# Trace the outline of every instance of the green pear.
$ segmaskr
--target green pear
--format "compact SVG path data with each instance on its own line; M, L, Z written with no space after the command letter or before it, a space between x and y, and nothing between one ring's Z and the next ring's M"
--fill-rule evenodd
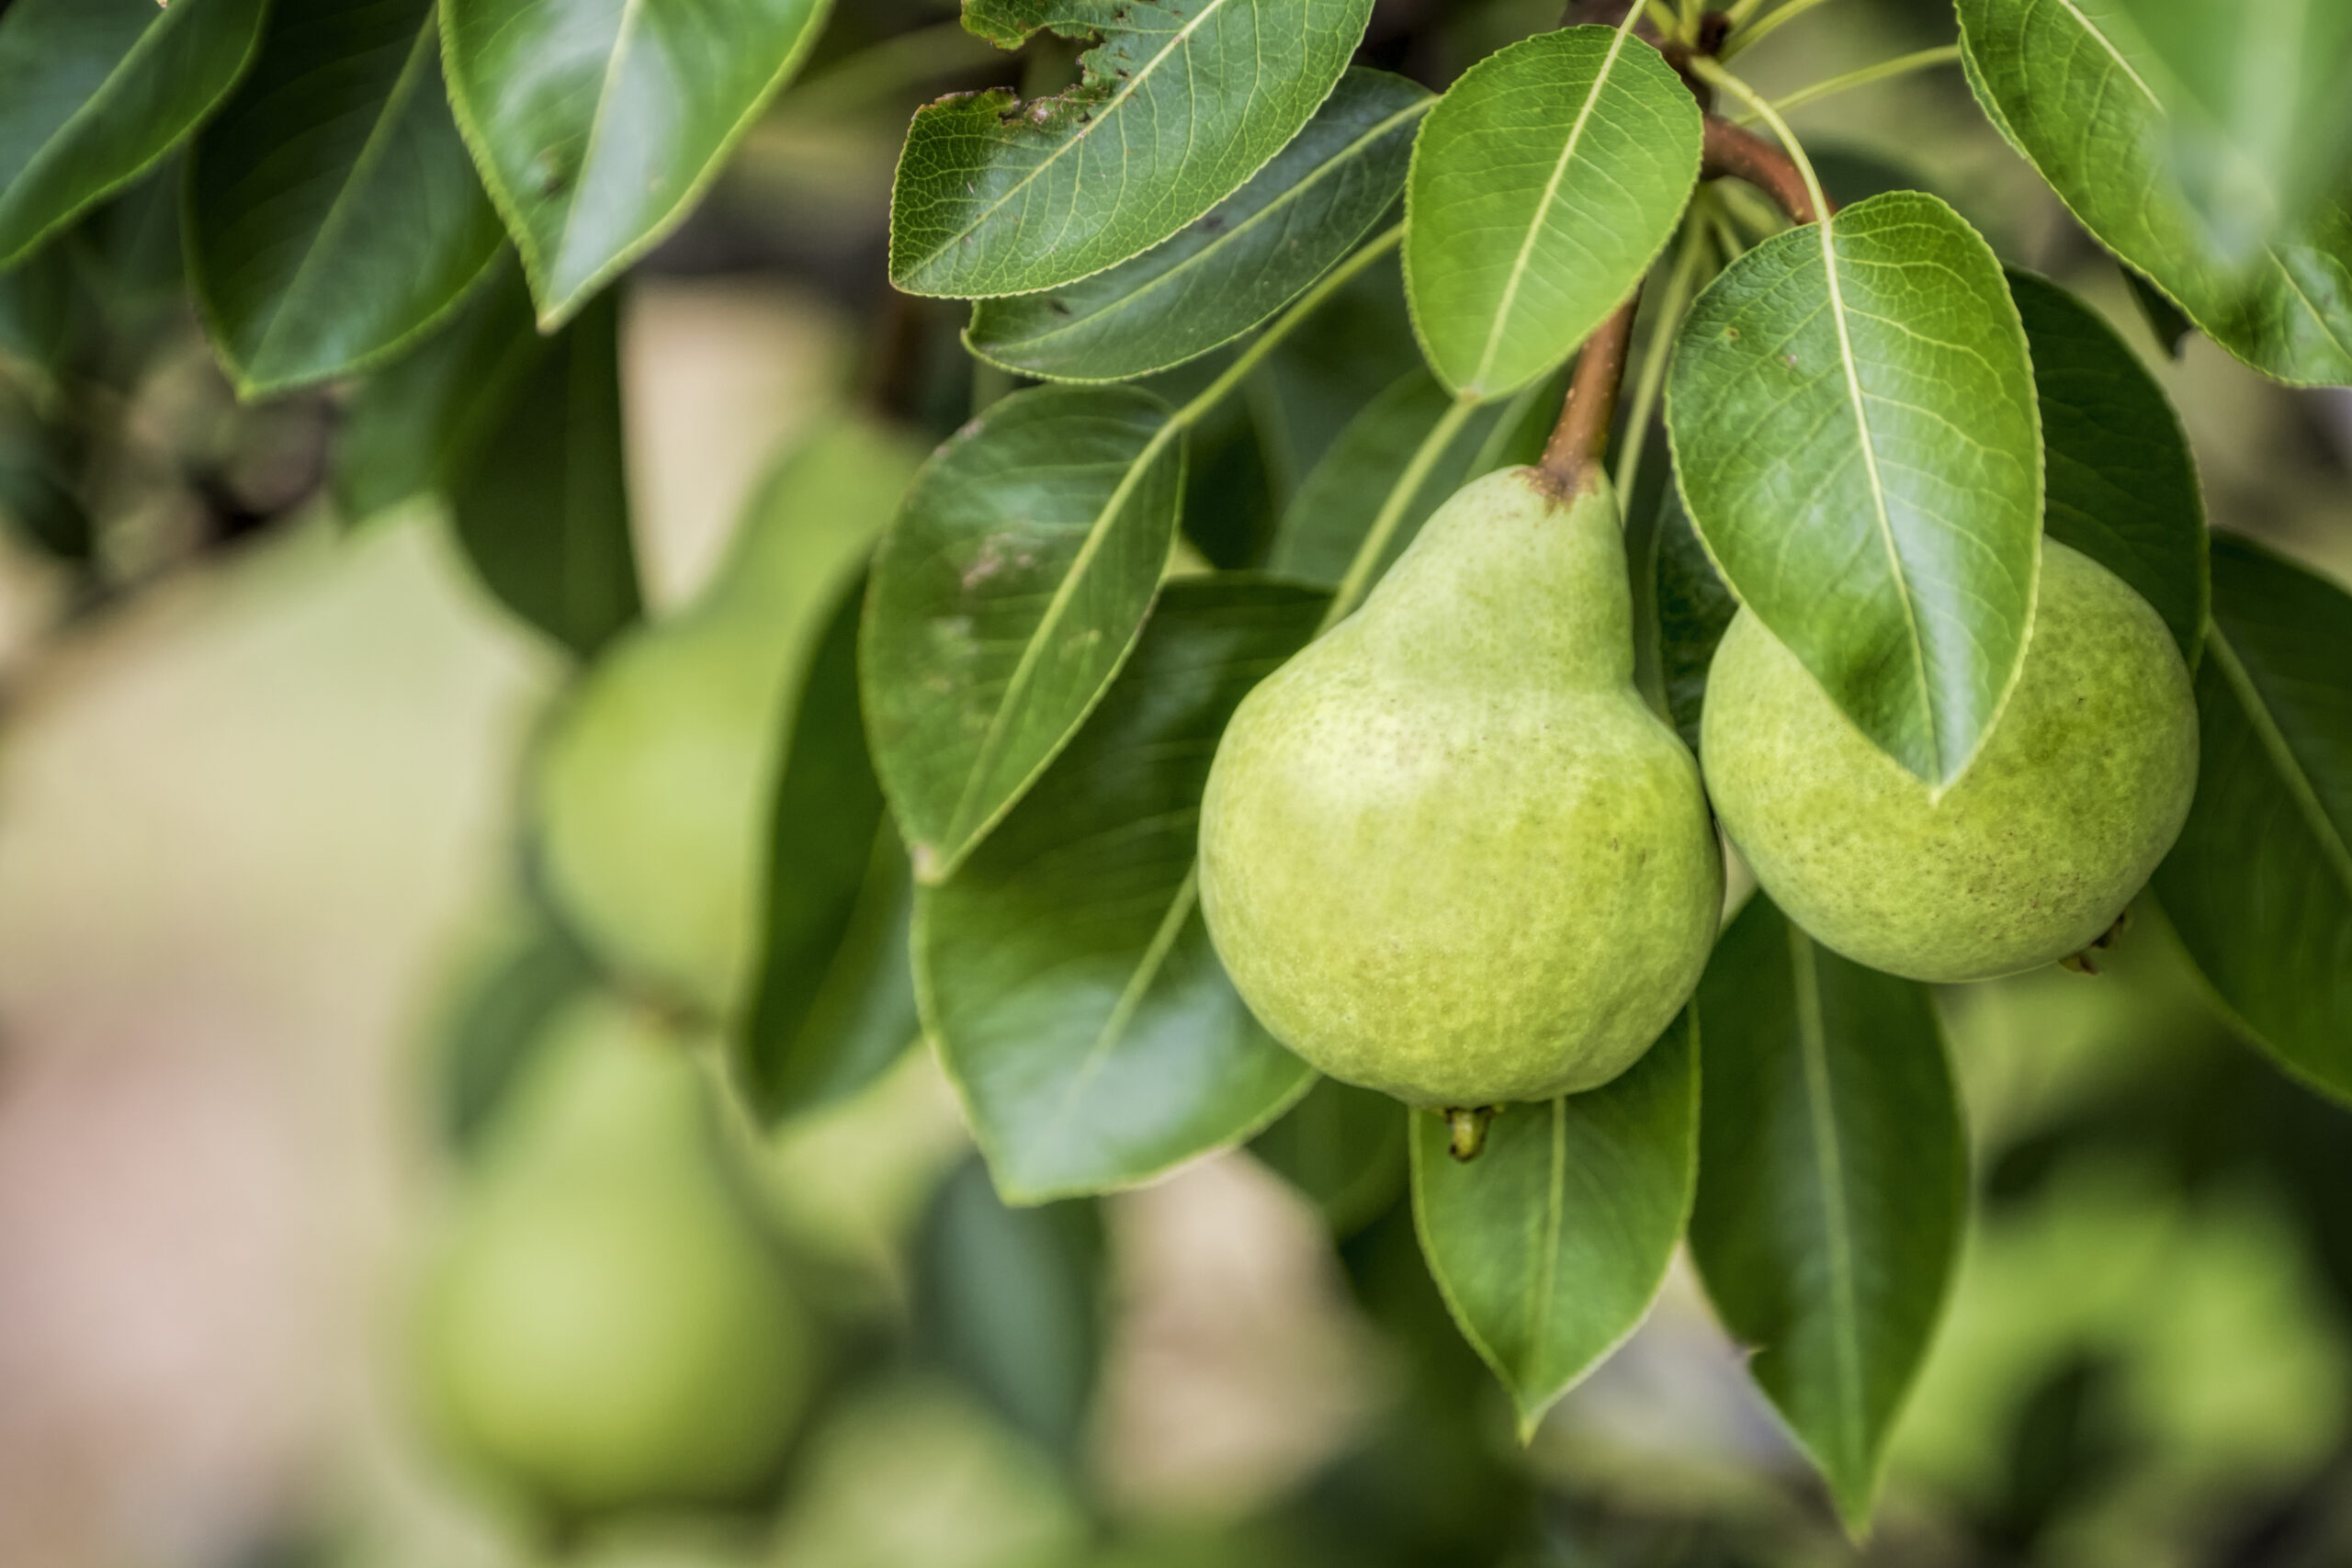
M782 1261L723 1154L704 1076L679 1041L611 998L589 996L561 1014L491 1128L447 1243L425 1281L419 1336L424 1382L439 1424L458 1450L548 1509L571 1517L639 1506L732 1502L773 1481L806 1401L813 1368L810 1332Z
M1871 744L1765 626L1745 609L1735 617L1713 659L1701 725L1707 786L1727 833L1774 902L1815 938L1857 963L1929 982L1962 982L2027 970L2083 951L2109 930L2175 840L2197 782L2198 723L2189 674L2161 618L2122 581L2066 546L2045 539L2039 596L2017 686L1967 769L1940 794Z
M1245 1000L1274 1036L1323 1072L1424 1107L1463 1108L1544 1099L1604 1084L1646 1051L1693 990L1718 928L1723 873L1694 760L1635 691L1626 561L1613 494L1598 477L1571 499L1557 496L1539 471L1522 467L1474 480L1438 510L1358 612L1253 689L1219 743L1203 805L1199 869L1203 908L1215 945Z
M634 984L724 1018L743 1002L759 912L768 815L796 683L828 611L853 581L922 455L908 441L846 416L828 422L790 453L763 485L719 572L698 598L671 616L631 631L588 672L547 734L535 781L541 863L554 896L577 931Z

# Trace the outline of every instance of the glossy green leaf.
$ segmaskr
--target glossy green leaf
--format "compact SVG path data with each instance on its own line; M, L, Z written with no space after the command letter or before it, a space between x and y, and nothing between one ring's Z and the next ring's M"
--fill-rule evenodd
M12 361L45 380L53 378L73 332L79 302L75 268L67 246L46 247L13 269L0 273L0 362Z
M164 8L150 0L16 0L0 17L0 269L9 266L91 206L153 165L214 110L252 62L261 36L266 0L185 0Z
M544 326L557 325L685 217L754 119L799 63L817 37L830 0L442 0L441 19L450 101L481 177L520 250Z
M1426 370L1416 367L1387 387L1349 423L1299 487L1278 526L1267 570L1278 576L1335 588L1419 446L1453 401ZM1369 584L1377 582L1439 505L1470 479L1508 464L1535 460L1557 407L1557 390L1541 383L1509 400L1481 407L1464 421L1400 516Z
M791 726L769 821L764 934L752 1014L738 1037L737 1074L754 1110L771 1121L813 1110L856 1092L893 1064L920 1032L908 947L912 893L909 868L866 752L857 687L856 644L865 584L860 580L838 606L813 653L791 709Z
M1939 1323L1967 1213L1967 1144L1934 1010L1926 987L1862 968L1815 944L1758 892L1724 933L1700 987L1698 1007L1703 1024L1699 1187L1689 1230L1692 1257L1727 1331L1752 1352L1748 1371L1824 1473L1849 1528L1867 1522L1893 1428Z
M1197 581L1170 583L1129 663L1076 739L951 881L919 895L915 959L927 1030L957 1089L1001 1192L1017 1203L1132 1185L1258 1131L1307 1089L1315 1075L1272 1039L1244 1006L1212 948L1196 901L1193 866L1199 803L1219 734L1246 691L1306 643L1324 607L1323 594L1263 581Z
M2184 191L2169 157L2166 111L2150 78L2155 67L2115 0L2037 4L2030 0L1958 0L1967 78L1996 126L2043 175L2078 220L2108 248L2149 278L2217 343L2254 367L2290 383L2352 383L2352 187L2324 197L2297 224L2275 236L2243 269L2217 250Z
M520 268L510 251L493 263L493 272L428 340L364 382L348 405L334 449L331 486L337 508L346 522L358 523L424 491L446 489L472 461L483 443L508 414L525 381L548 350L549 341L537 333L531 299Z
M1700 296L1682 327L1668 380L1667 412L1678 477L1689 513L1731 586L1874 743L1935 788L1951 784L1973 760L2020 670L2039 572L2042 494L2041 438L2025 335L1996 261L1982 238L1942 201L1918 193L1889 193L1768 240L1739 258Z
M1498 51L1464 73L1425 121L1415 149L1408 186L1404 267L1417 332L1430 366L1449 390L1483 399L1509 394L1555 368L1631 293L1672 233L1699 175L1702 119L1696 100L1657 50L1622 29L1588 26L1536 36Z
M1404 1191L1408 1179L1408 1111L1391 1097L1327 1077L1248 1145L1250 1154L1283 1178L1319 1210L1336 1238L1347 1239L1385 1212Z
M503 416L488 426L450 477L449 506L456 535L484 585L514 613L583 658L594 653L641 613L624 468L615 299L599 299L546 348L522 380Z
M2176 362L2182 357L2186 339L2197 329L2178 307L2135 269L2119 263L2119 270L2124 278L2139 313L2165 355Z
M400 352L446 313L492 262L504 236L459 138L442 87L433 0L314 0L277 9L252 73L196 142L190 156L187 243L190 284L216 349L243 396L256 397L362 369Z
M912 1259L913 1345L916 1358L957 1377L1012 1428L1067 1462L1079 1459L1102 1354L1103 1303L1101 1278L1106 1251L1098 1204L1084 1201L1026 1209L1007 1208L998 1198L978 1161L963 1165L943 1183L917 1235Z
M1082 81L1069 92L1023 104L1004 89L949 97L919 110L906 138L893 196L890 277L904 291L974 299L1053 288L1103 270L1165 241L1239 188L1297 134L1333 89L1363 33L1373 0L967 0L964 25L1010 49L1041 30L1100 40L1081 57Z
M1307 127L1245 186L1171 239L1132 259L1063 288L978 302L964 339L974 354L1009 369L1048 379L1102 381L1136 378L1182 363L1251 329L1298 297L1346 254L1394 201L1403 186L1414 130L1433 99L1417 84L1378 71L1350 70Z
M922 881L944 881L1076 732L1135 644L1173 541L1182 487L1182 434L1159 400L1139 390L1042 388L1003 399L942 446L916 478L876 560L861 652L867 723L876 765Z
M2144 42L2149 68L2142 70L2165 103L2169 161L2217 254L2235 264L2252 261L2265 243L2305 217L2315 202L2342 188L2352 139L2352 6L2324 0L2240 0L2222 6L2208 0L2120 0L2111 21Z
M1284 506L1341 432L1376 393L1423 363L1412 337L1399 270L1393 258L1385 258L1353 277L1289 333L1242 387L1274 497Z
M1451 1158L1442 1118L1413 1116L1412 1163L1416 1212L1425 1256L1458 1325L1511 1393L1524 1442L1548 1408L1638 1326L1661 1286L1692 1207L1699 1150L1699 1023L1687 1008L1646 1055L1615 1080L1597 1089L1541 1103L1506 1107L1489 1127L1485 1150L1465 1165Z
M2093 309L2040 276L2012 269L2007 279L2030 343L2045 446L2045 528L2050 536L2088 556L2120 577L2159 612L2192 668L2201 642L2209 593L2204 507L2195 463L2177 414L2138 357Z
M2193 960L2245 1031L2300 1076L2339 1097L2352 1098L2352 593L2246 541L2222 534L2212 540L2212 621L2197 682L2200 730L2200 769L2196 795L2180 838L2154 876L2155 890Z
M1668 717L1694 756L1700 752L1700 727L1708 677L1714 652L1737 610L1737 601L1713 565L1674 486L1668 485L1661 495L1655 550L1655 588L1662 681Z

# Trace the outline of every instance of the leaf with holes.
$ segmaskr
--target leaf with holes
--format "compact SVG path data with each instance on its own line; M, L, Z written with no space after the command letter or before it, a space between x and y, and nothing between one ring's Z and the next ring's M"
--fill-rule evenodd
M1160 400L1140 390L1042 388L1004 398L941 447L915 479L876 560L860 656L866 719L877 771L923 882L945 880L1067 743L1123 664L1144 623L1174 538L1182 486L1182 436Z
M1273 1041L1244 1006L1212 948L1197 904L1193 867L1199 802L1219 734L1246 692L1305 644L1320 617L1326 596L1289 585L1226 580L1171 583L1126 668L1076 739L950 881L919 894L915 958L924 1018L1001 1193L1017 1203L1128 1186L1256 1132L1306 1090L1314 1073Z
M1524 1442L1550 1406L1637 1327L1661 1287L1690 1210L1697 1173L1700 1089L1697 1018L1687 1009L1644 1057L1606 1087L1542 1103L1507 1107L1490 1126L1483 1153L1464 1165L1448 1156L1448 1126L1435 1115L1413 1117L1412 1172L1417 1221L1431 1272L1462 1331L1511 1393Z
M2050 536L2088 556L2120 577L2159 612L2192 669L2199 658L2209 595L2204 507L2195 464L2178 415L2140 360L2097 312L2064 289L2038 276L2012 269L2007 276L2030 346L2045 446L2045 528Z
M2036 594L2043 500L2041 435L2025 335L1998 265L1981 237L1939 199L1901 191L1868 199L1819 224L1789 230L1743 254L1702 293L1683 323L1668 380L1667 412L1678 477L1690 515L1733 589L1874 743L1937 790L1951 784L1973 760L2018 678Z
M1102 271L1162 243L1235 192L1291 141L1334 88L1364 31L1373 0L967 0L965 26L1011 49L1040 31L1099 40L1081 57L1082 82L1064 94L1023 104L1003 89L954 96L925 107L913 118L899 166L891 208L890 278L908 293L970 298L1018 294L1059 287Z
M253 72L190 152L188 254L190 282L211 338L242 396L257 397L359 370L396 354L429 330L494 261L504 234L468 157L443 92L433 0L324 0L276 10Z
M1417 332L1431 367L1450 391L1482 399L1507 395L1556 367L1634 288L1669 238L1698 178L1702 119L1695 99L1657 51L1621 29L1588 26L1541 35L1499 50L1464 73L1428 118L1417 141L1408 184L1405 274Z
M1824 1473L1849 1529L1867 1523L1891 1434L1939 1323L1968 1206L1967 1144L1934 1010L1926 987L1866 969L1816 945L1758 892L1722 936L1700 987L1702 1105L1698 1190L1689 1230L1692 1257L1726 1330L1752 1352L1748 1371Z
M2156 874L2154 886L2189 954L2242 1028L2299 1076L2342 1098L2352 1099L2352 593L2246 541L2221 535L2213 540L2212 623L2197 680L2201 764L2196 795L2180 838Z
M151 0L16 0L0 17L0 270L13 265L79 215L153 166L212 113L251 64L261 37L266 0L187 0L161 8Z
M641 613L623 462L616 301L602 299L547 346L519 383L503 415L467 446L466 461L448 476L450 516L457 537L484 585L514 613L581 657L591 656Z
M544 327L556 325L684 219L739 141L814 44L830 0L443 0L440 8L449 98L482 179L520 250Z
M1061 288L978 302L964 339L973 354L1006 368L1048 379L1099 381L1136 378L1184 362L1247 332L1297 298L1349 252L1401 190L1414 129L1432 100L1419 85L1377 71L1351 70L1306 129L1241 189L1167 242L1125 263Z
M2242 267L2218 249L2179 181L2168 151L2171 130L2153 54L2127 21L2120 1L1958 0L1967 79L1991 118L2100 243L2146 276L2227 351L2268 375L2294 383L2352 384L2352 186L2326 193L2293 225L2272 237Z

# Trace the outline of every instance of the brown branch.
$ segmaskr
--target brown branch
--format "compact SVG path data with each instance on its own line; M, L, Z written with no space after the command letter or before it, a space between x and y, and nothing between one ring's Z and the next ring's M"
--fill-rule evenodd
M1726 118L1709 113L1704 118L1702 178L1736 177L1766 193L1795 224L1808 224L1816 221L1811 197L1801 171L1784 150Z
M1548 441L1540 464L1541 471L1566 495L1573 495L1584 485L1589 473L1598 473L1604 455L1640 298L1639 288L1589 336L1579 355L1559 420Z

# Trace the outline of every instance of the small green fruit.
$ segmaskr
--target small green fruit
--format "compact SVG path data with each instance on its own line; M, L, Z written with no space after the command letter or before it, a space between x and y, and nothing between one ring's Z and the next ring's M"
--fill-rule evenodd
M591 671L549 732L535 782L543 863L553 893L575 928L610 964L641 986L722 1018L735 1013L747 989L771 796L789 727L792 687L829 610L887 523L922 454L898 436L846 417L825 423L777 468L753 502L728 559L704 595L674 615L628 634Z
M1323 1072L1424 1107L1459 1107L1545 1099L1606 1083L1648 1049L1694 988L1717 930L1722 869L1692 758L1634 687L1630 598L1616 504L1604 481L1563 501L1533 468L1512 468L1473 481L1436 513L1358 613L1251 691L1222 739L1204 799L1200 862L1202 902L1213 941L1244 998L1276 1037Z
M722 1160L703 1077L678 1043L601 997L568 1010L490 1133L474 1188L426 1286L421 1328L422 1371L438 1418L458 1449L558 1514L580 1516L640 1506L731 1503L773 1480L804 1404L811 1372L809 1330L773 1246Z
M1737 614L1713 659L1702 717L1702 751L1707 785L1726 831L1776 904L1816 939L1860 964L1931 983L1969 981L2030 969L2081 951L2107 931L2174 841L2194 793L2198 751L2196 710L2188 670L2159 616L2122 581L2071 547L2045 539L2039 603L2017 685L1973 761L1941 795L1865 739L1792 654L1747 610Z

